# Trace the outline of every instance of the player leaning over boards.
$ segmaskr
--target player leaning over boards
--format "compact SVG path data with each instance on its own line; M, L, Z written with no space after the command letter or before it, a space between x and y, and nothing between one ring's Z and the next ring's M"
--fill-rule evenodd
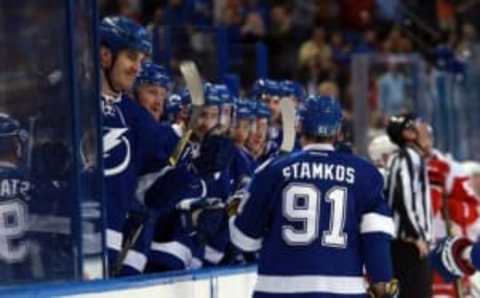
M243 251L260 251L257 281L254 294L255 298L279 297L300 298L353 298L368 297L366 282L363 275L364 265L371 282L371 287L374 297L391 297L395 295L390 255L390 243L394 228L389 209L383 196L383 178L371 163L352 155L335 152L333 146L341 125L341 109L337 101L329 97L310 96L307 100L303 121L302 150L265 163L258 168L250 186L247 196L239 208L239 214L230 219L231 241Z
M125 17L105 17L99 27L100 37L101 93L103 141L104 175L105 183L105 197L107 212L107 224L106 241L110 268L116 264L118 257L118 253L122 250L123 236L122 231L127 219L127 215L133 204L138 175L145 172L148 166L149 171L162 168L167 162L171 147L166 140L167 134L148 112L131 99L125 96L125 92L131 89L140 70L142 63L151 52L151 42L147 31L139 25ZM146 262L146 258L138 254L129 252L125 261L133 266L140 266Z

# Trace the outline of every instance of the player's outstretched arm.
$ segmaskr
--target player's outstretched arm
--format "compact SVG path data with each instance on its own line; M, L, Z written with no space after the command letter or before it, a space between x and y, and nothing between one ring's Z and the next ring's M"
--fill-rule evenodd
M440 241L430 255L432 265L436 270L437 272L441 274L444 280L448 281L452 281L465 276L473 275L476 271L480 269L480 242L474 243L467 238L463 237L447 237Z

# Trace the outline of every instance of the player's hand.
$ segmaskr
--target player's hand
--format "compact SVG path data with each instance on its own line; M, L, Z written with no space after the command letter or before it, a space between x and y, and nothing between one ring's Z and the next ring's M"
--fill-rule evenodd
M419 239L420 240L416 240L414 243L418 251L419 255L420 258L422 259L429 255L429 247L427 242L423 240Z
M431 253L430 257L433 268L440 274L445 281L452 281L461 277L471 275L476 271L472 264L463 257L465 250L472 246L472 242L468 239L464 237L447 237L440 241L436 247Z
M239 190L238 190L231 196L227 199L227 212L229 217L234 216L241 212L240 207L243 201L247 198L248 194L248 193L245 189L241 189Z
M214 130L206 136L202 142L200 150L200 156L193 161L200 174L210 174L223 171L229 168L235 154L235 146L233 142L230 138L223 135L217 135Z
M368 291L371 298L393 298L398 297L399 292L399 288L398 281L399 280L393 279L389 282L380 282L373 284L371 284L369 289Z

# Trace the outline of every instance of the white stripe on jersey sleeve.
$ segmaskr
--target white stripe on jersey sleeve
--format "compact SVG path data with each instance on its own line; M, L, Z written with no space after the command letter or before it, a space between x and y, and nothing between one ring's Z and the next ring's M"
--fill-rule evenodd
M363 215L361 220L360 227L360 233L384 233L390 236L395 237L395 227L393 221L391 217L371 212L373 213L367 213Z
M122 248L123 234L117 231L111 229L107 229L106 234L106 244L107 248L118 251L121 251Z
M208 245L205 246L205 251L204 256L205 260L209 261L210 263L217 264L221 261L224 256L224 253L220 251L219 251L212 247Z
M123 265L125 265L129 266L133 268L139 272L143 272L147 263L147 257L143 254L137 251L133 250L129 250L123 263Z
M258 275L255 287L255 291L276 294L287 294L310 293L322 293L348 295L357 295L366 294L367 284L366 280L360 276L356 277L334 276L310 275L285 276L263 275Z
M177 258L183 262L185 267L188 268L190 267L192 259L192 252L188 247L181 243L176 241L161 243L157 242L153 242L151 246L151 250L155 252L155 251L164 253L169 254Z
M248 236L241 231L235 224L236 216L232 216L229 220L230 240L231 238L232 243L240 249L244 251L249 252L256 251L260 249L262 245L262 239L256 239Z

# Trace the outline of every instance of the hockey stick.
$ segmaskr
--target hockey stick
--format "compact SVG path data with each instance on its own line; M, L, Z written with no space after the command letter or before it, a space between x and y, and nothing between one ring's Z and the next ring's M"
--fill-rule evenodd
M194 62L190 61L185 61L181 63L180 68L182 74L186 82L187 88L190 94L192 101L192 110L189 122L187 128L185 132L177 144L169 160L169 164L172 166L176 165L180 159L185 148L188 143L193 132L193 128L195 125L200 114L201 107L205 104L202 80L199 72Z
M170 166L175 166L180 159L188 143L193 132L193 128L196 123L199 116L201 108L204 104L205 100L204 101L203 84L200 74L194 62L192 61L183 61L180 65L180 70L186 82L187 88L190 94L192 101L192 112L187 129L177 144L172 154L169 158L168 162ZM135 243L144 227L142 223L137 229L126 238L114 266L112 270L112 275L115 276L119 274L129 251Z
M295 130L295 124L296 114L295 105L292 99L288 98L283 98L280 102L283 136L282 143L280 147L280 152L284 154L290 152L294 149L296 133Z
M144 224L142 224L137 228L135 229L133 233L132 233L126 238L123 246L122 249L119 254L116 263L111 272L112 276L117 276L120 272L122 268L124 262L127 256L128 252L133 246L139 237L144 227Z

